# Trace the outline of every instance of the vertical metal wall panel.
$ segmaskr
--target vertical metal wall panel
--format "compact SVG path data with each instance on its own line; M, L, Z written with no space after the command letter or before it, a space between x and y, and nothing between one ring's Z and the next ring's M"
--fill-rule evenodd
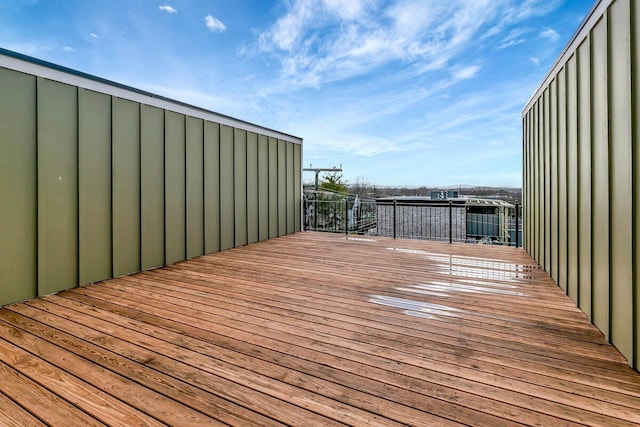
M248 241L247 204L247 132L240 129L234 129L234 184L235 188L234 193L235 237L235 246L247 245Z
M629 196L633 194L632 141L631 69L630 22L630 0L618 0L609 7L610 16L608 51L609 67L608 72L609 92L608 97L609 101L610 181L609 189L610 205L610 300L611 341L629 361L633 359L633 330L630 326L633 322L633 243L631 230L633 230L633 199Z
M220 251L220 138L220 128L219 124L205 121L204 126L204 205L205 213L204 217L205 247L205 253L211 253Z
M246 175L247 183L246 187L247 191L247 237L248 243L254 243L258 241L259 237L259 220L258 179L258 135L253 132L247 132L247 146L246 159L247 171Z
M523 161L525 165L524 193L529 200L530 192L544 193L534 197L532 211L527 213L527 218L545 215L532 230L534 240L545 247L527 244L527 249L546 269L550 258L555 271L554 238L543 228L558 225L558 282L561 288L566 281L567 293L637 370L640 365L640 225L640 149L635 142L640 124L640 97L637 83L640 67L640 8L631 0L599 1L523 111L524 127L533 126L533 134L526 132L523 136L525 145L533 140L532 151L526 151ZM558 116L548 110L548 104L553 109L553 84L557 84ZM557 163L553 161L553 132L558 134ZM557 214L552 206L557 199ZM548 216L549 200L552 208Z
M542 190L540 185L542 178L540 167L541 148L540 144L539 121L539 115L540 99L532 106L533 122L533 149L534 153L533 158L533 196L534 210L532 215L533 237L533 254L535 259L540 263L542 251L541 250L541 228L540 230L542 211L542 206L540 202L542 198Z
M522 147L523 157L522 191L521 201L522 205L521 209L522 233L522 237L520 241L521 246L527 250L528 246L528 236L529 236L527 219L528 217L528 210L527 203L529 188L527 184L528 177L530 176L529 165L529 157L528 146L530 139L528 132L528 121L529 117L528 114L523 117L522 127L523 137L523 143Z
M640 147L637 142L632 145L633 153L632 157L633 163L633 189L632 195L634 206L633 260L635 264L633 285L634 289L634 321L632 326L634 333L634 350L635 358L632 365L640 371ZM637 141L640 136L640 89L639 85L640 79L640 7L636 4L632 4L631 17L632 21L631 30L632 63L631 68L632 76L632 100L633 104L632 129L632 133L633 141Z
M542 97L538 100L536 109L537 135L537 173L538 177L537 188L537 238L538 254L537 261L544 269L545 249L545 231L544 227L545 209L545 187L544 164L545 155L543 117L544 117L544 98Z
M77 88L38 77L37 82L37 121L38 127L37 134L38 224L38 295L45 295L78 286L78 197Z
M278 209L278 235L281 236L286 234L287 226L287 185L286 178L287 180L286 165L286 142L282 140L278 140L277 147L277 177L278 187L277 191Z
M111 96L83 89L78 90L78 114L79 196L79 284L83 285L110 278L112 274L112 219L111 215L112 181L111 171L112 167L111 150Z
M558 118L557 122L558 132L557 177L558 191L558 195L557 199L558 203L557 213L558 235L557 275L559 286L568 294L567 279L567 234L568 232L567 215L567 127L566 67L558 73Z
M186 121L186 240L186 255L187 259L193 258L204 254L204 177L203 120L187 116Z
M141 250L141 269L143 270L161 266L165 264L165 218L164 157L165 153L164 140L164 110L146 105L142 105L140 122L141 130Z
M550 113L548 125L549 129L550 145L550 206L550 220L547 225L550 229L551 248L549 264L550 268L550 274L555 283L559 284L558 270L559 248L559 242L558 235L559 225L558 206L559 192L558 177L559 173L558 162L558 127L559 122L558 117L558 76L550 83Z
M592 214L592 232L594 237L592 248L593 321L597 325L609 340L610 336L609 307L610 302L609 287L609 257L610 253L609 232L609 139L608 125L609 117L608 111L607 68L608 55L607 50L607 20L605 15L594 28L592 32L592 59L591 63L592 81L592 98L591 102L592 114L591 120L593 133L592 138L593 153L592 160L592 188L593 206L597 207Z
M578 180L579 196L578 216L579 252L578 256L579 268L578 274L579 280L579 292L578 305L591 321L593 319L592 300L592 183L591 175L592 167L591 103L591 73L590 69L591 59L591 41L588 37L577 50L578 98Z
M294 156L293 143L285 142L286 148L286 188L286 213L287 211L286 219L287 223L286 230L288 234L295 232L295 191L294 168Z
M530 133L531 137L530 142L530 165L531 173L529 182L531 187L531 190L529 194L529 213L530 235L529 245L530 249L529 253L535 257L538 252L537 230L538 222L537 223L538 213L537 206L539 194L536 189L538 184L538 162L537 158L538 154L537 143L537 117L536 112L537 110L536 103L529 112L530 120Z
M579 238L578 225L578 208L579 204L578 191L578 133L577 90L577 74L576 69L577 65L576 54L567 63L567 176L567 279L568 295L578 304L578 270L579 266L578 259Z
M258 209L259 215L259 240L262 241L269 238L269 141L267 136L263 135L258 135L258 167L259 203Z
M234 141L233 128L222 124L220 127L220 219L221 251L235 247L235 224L234 173Z
M0 223L0 305L7 304L180 261L185 259L296 231L301 223L301 140L278 132L121 86L114 86L103 80L10 54L1 54L3 63L0 70Z
M112 164L113 242L113 278L139 271L141 267L140 262L140 172L140 105L134 102L115 97L112 101Z
M531 188L529 182L531 175L531 171L529 168L531 165L531 154L529 150L531 142L531 134L529 133L531 129L529 122L531 117L528 113L523 120L523 132L524 142L522 150L524 158L524 170L522 174L522 202L524 214L522 220L524 223L522 240L522 247L529 251L532 249L529 245L529 215L530 211L529 196L531 193Z
M530 110L527 116L527 174L526 178L527 192L527 196L523 203L526 212L525 225L527 232L526 244L525 249L531 253L534 253L533 230L533 223L532 219L533 209L533 181L534 177L533 160L533 114Z
M16 302L37 296L37 185L36 104L36 77L0 68L0 110L2 114L2 122L0 126L0 244L0 263L0 305Z
M547 273L551 274L551 260L554 255L552 252L552 231L553 225L551 221L551 214L552 210L551 205L553 196L551 182L551 149L550 108L550 90L548 87L544 94L544 103L543 108L544 112L542 120L543 128L544 152L544 157L543 161L544 169L544 224L543 228L544 234L544 246L545 244L543 267Z
M302 195L301 197L302 187L301 175L302 169L302 150L300 144L295 144L294 147L294 201L295 205L294 210L295 224L294 222L295 231L301 231L302 217Z
M269 238L278 237L278 227L279 223L278 214L278 154L278 143L276 138L269 137L269 151L268 155L269 159Z
M171 111L165 111L165 260L168 265L185 259L186 255L186 177L185 116Z

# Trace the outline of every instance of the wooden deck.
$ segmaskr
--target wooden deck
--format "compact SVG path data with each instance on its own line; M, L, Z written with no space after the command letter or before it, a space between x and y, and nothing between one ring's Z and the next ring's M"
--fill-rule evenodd
M640 374L629 368L625 361L524 251L508 248L380 238L359 238L317 233L300 233L77 289L0 309L0 425L146 425L325 426L572 425L626 426L640 424Z

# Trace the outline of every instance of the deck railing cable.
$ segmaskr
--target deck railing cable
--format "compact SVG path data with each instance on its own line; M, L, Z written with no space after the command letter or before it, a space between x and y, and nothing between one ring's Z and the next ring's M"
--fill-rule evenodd
M459 242L507 245L519 247L521 243L522 224L521 205L517 203L513 205L506 204L479 210L462 199L439 201L422 201L395 199L377 199L341 193L305 193L304 202L304 230L363 235L373 235L397 238L436 240L452 243Z

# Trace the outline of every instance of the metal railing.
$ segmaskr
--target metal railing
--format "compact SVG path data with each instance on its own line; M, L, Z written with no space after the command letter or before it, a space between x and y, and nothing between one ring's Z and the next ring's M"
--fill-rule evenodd
M305 230L401 238L435 240L443 241L507 245L519 247L522 242L521 204L512 205L504 204L499 206L481 207L469 205L463 200L432 201L428 200L376 199L344 194L322 192L305 194L304 203L305 218L304 223Z
M370 234L369 231L376 226L376 199L338 193L320 192L322 193L306 193L304 200L304 229L307 230L342 233Z

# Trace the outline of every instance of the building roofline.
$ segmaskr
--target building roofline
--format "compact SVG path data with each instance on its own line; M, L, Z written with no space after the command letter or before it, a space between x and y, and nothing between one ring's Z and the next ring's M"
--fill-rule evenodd
M526 104L522 112L523 118L531 107L544 91L552 79L556 76L559 71L568 61L582 42L586 39L589 33L601 18L604 12L614 0L598 0L583 20L579 27L556 60Z
M0 48L0 67L22 72L90 90L134 101L183 114L261 134L295 143L302 144L302 138L216 112L190 104L139 89L39 59L2 48Z

